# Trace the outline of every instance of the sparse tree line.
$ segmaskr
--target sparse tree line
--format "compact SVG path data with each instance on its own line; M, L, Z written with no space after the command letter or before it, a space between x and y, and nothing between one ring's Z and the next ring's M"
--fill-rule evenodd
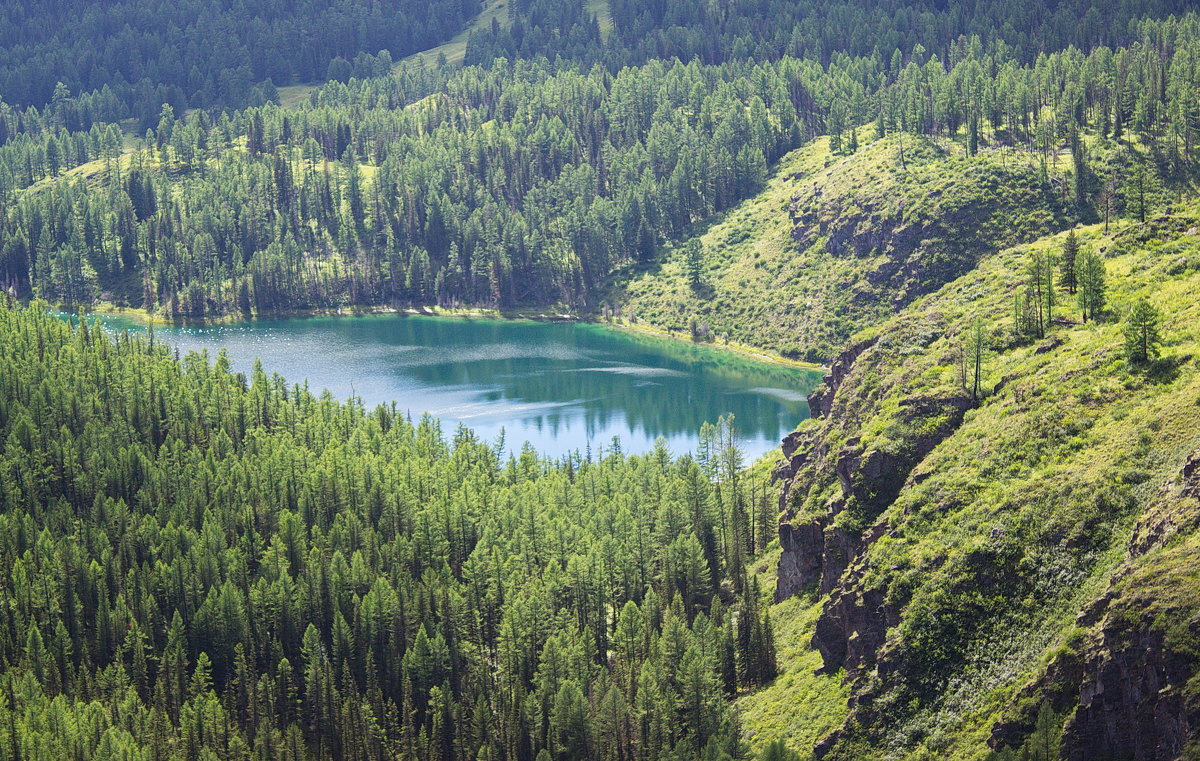
M1015 340L1043 339L1056 323L1071 324L1055 316L1060 296L1074 297L1081 322L1104 322L1109 316L1107 309L1107 272L1103 257L1090 247L1081 245L1075 231L1067 232L1060 252L1035 250L1029 255L1026 265L1026 283L1015 293L1012 328ZM1159 330L1161 316L1146 297L1141 297L1132 304L1123 319L1124 350L1126 359L1134 365L1156 358L1161 340Z
M1081 322L1103 322L1111 316L1107 310L1107 272L1103 257L1090 247L1081 245L1075 230L1070 230L1065 237L1060 251L1033 250L1026 259L1024 283L1014 294L1011 322L1011 339L1016 343L1045 338L1056 325L1071 325L1070 321L1055 316L1063 296L1074 299ZM1162 342L1161 331L1162 315L1147 297L1141 295L1128 309L1122 319L1123 355L1131 366L1142 365L1158 357ZM982 318L976 318L965 328L957 346L959 384L977 401L982 398L986 359L993 342Z

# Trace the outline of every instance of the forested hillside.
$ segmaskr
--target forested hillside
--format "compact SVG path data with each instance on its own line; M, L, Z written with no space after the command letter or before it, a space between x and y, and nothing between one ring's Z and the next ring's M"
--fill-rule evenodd
M111 337L98 327L72 326L38 308L0 308L0 557L5 571L0 577L0 756L11 759L383 758L732 758L743 751L729 697L774 677L772 627L747 564L772 536L774 518L761 483L747 475L727 423L705 431L699 455L626 457L617 449L550 462L527 450L511 456L463 429L445 436L433 420L410 421L390 406L371 410L311 394L257 370L249 378L229 372L227 359L191 355L178 362L147 338Z
M202 112L181 123L165 113L149 149L102 162L94 177L73 175L17 193L5 230L1 281L52 300L86 304L107 290L115 301L192 316L353 303L582 304L617 263L653 257L659 239L761 187L767 160L776 158L807 129L786 88L804 75L797 62L711 67L656 62L619 74L554 72L539 64L439 74L427 72L323 88L303 110L255 109L213 124ZM26 175L13 178L18 187L36 180Z
M988 51L1029 64L1041 54L1073 46L1087 51L1100 46L1117 47L1137 39L1130 22L1186 12L1195 6L1183 0L1153 0L1136 4L1104 0L1054 0L1050 2L950 4L925 0L861 0L854 2L767 0L722 4L688 0L608 0L604 3L548 0L519 0L511 5L511 25L494 25L471 35L465 61L485 65L495 58L530 58L543 56L551 60L604 65L611 70L656 59L698 60L710 64L746 59L765 61L787 56L810 59L825 64L844 56L888 59L919 49L945 60L955 60L963 43L974 36L986 41ZM594 12L607 5L607 15Z
M251 0L237 3L185 2L120 2L99 4L85 0L39 0L9 4L0 14L0 100L14 106L46 108L70 129L89 128L92 123L131 118L151 127L163 102L175 108L238 108L273 97L274 88L294 83L386 75L393 61L447 41L469 24L482 7L478 0L382 3L353 0ZM838 55L875 56L921 48L947 59L958 37L980 35L1013 51L1020 61L1031 62L1039 53L1074 45L1083 49L1128 43L1130 21L1185 11L1190 5L1180 0L1157 0L1136 5L1098 0L947 9L936 3L888 0L867 3L759 2L718 9L699 2L586 2L582 0L523 0L509 3L504 14L469 37L465 62L488 65L496 58L543 58L568 66L602 64L611 72L657 59L699 60L708 64L751 59L767 61L789 56L828 62Z
M1103 214L1143 213L1157 186L1186 186L1198 142L1193 93L1200 82L1197 17L1178 20L1135 24L1129 48L1055 52L1027 66L1009 52L990 54L978 39L965 39L949 60L916 49L910 56L838 57L826 67L811 58L714 65L655 61L614 74L524 61L461 69L403 68L396 76L325 86L298 109L259 108L217 117L200 110L182 119L167 107L143 148L125 154L111 128L72 135L52 130L16 138L0 150L0 195L12 207L1 222L0 281L15 294L77 305L105 301L191 317L358 304L469 304L504 308L560 306L587 315L621 304L611 287L658 260L660 244L688 236L717 213L763 189L770 164L823 131L835 158L854 153L872 139L904 133L932 138L937 150L962 157L932 166L911 139L907 158L899 136L894 157L874 151L875 174L912 188L909 174L942 183L942 174L992 173L991 194L1014 182L1027 189L1019 210L1040 220L1010 232L1025 237ZM797 187L794 214L855 216L853 194L822 213L824 188ZM1016 240L984 233L968 245L976 250L941 276L959 275L981 248ZM897 227L911 208L873 209L880 227ZM806 350L827 357L847 331L838 329ZM928 215L965 202L951 185ZM687 323L688 314L646 314L666 327ZM801 234L801 247L819 245L823 232ZM849 158L829 182L861 169ZM960 258L951 237L939 257ZM913 188L916 207L927 203L921 188Z
M9 4L0 13L0 100L13 106L45 108L46 115L71 130L88 129L92 123L134 118L144 127L153 125L164 102L180 112L187 108L235 108L274 97L274 87L297 82L383 75L390 71L391 60L433 46L451 37L480 10L478 0L444 0L379 3L360 0L251 0L236 3L201 0L144 0L97 3L84 0L36 0Z
M402 759L406 761L762 760L1165 761L1200 758L1200 215L1200 15L1184 0L1015 3L549 0L477 2L100 3L63 0L0 9L0 658L0 758L147 761ZM628 456L615 444L553 460L383 408L316 395L259 367L238 375L227 356L174 356L150 335L117 337L51 310L134 309L175 320L229 319L352 307L462 307L561 314L657 329L828 364L829 374L778 462L743 463L729 420L703 430L699 451Z

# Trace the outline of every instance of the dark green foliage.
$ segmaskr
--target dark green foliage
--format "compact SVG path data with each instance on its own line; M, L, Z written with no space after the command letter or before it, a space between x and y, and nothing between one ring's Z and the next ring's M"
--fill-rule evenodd
M1003 746L987 755L985 761L1048 761L1060 758L1060 742L1063 732L1063 717L1055 713L1048 701L1043 701L1040 706L1034 728L1018 751L1007 746Z
M118 301L190 316L258 310L396 301L509 305L583 302L616 266L653 255L658 241L761 187L767 160L788 148L796 115L785 84L792 74L768 66L754 69L773 86L768 102L733 85L746 69L652 65L611 78L601 74L551 73L536 65L509 71L466 70L447 81L425 71L350 87L326 88L315 107L292 113L269 106L213 124L202 111L181 122L164 117L156 133L160 156L134 154L131 168L108 167L97 182L59 181L47 193L23 194L15 214L2 221L1 281L56 301L84 301L105 289ZM437 95L412 109L393 109L439 86L470 93L453 101ZM745 107L771 116L756 123L746 120ZM246 130L246 152L236 148L236 133ZM487 130L465 130L459 124L492 124ZM370 180L360 163L372 164Z
M976 139L1050 153L1063 143L1075 146L1079 214L1090 214L1096 181L1084 146L1115 100L1130 99L1136 135L1153 138L1170 128L1179 138L1161 144L1167 164L1187 167L1200 143L1189 121L1172 120L1198 86L1189 56L1200 38L1195 16L1132 25L1140 45L1114 50L1053 53L1023 68L1016 58L968 44L952 58L836 58L827 64L785 57L769 63L682 64L654 61L616 73L525 61L461 70L404 67L393 77L330 83L293 111L268 106L228 115L197 111L178 121L184 103L162 110L147 137L153 148L80 179L61 178L34 192L22 190L82 163L121 154L120 136L105 126L82 134L62 130L69 97L39 113L0 106L0 188L0 200L13 199L14 211L0 222L0 284L20 294L83 303L104 294L119 303L190 316L396 302L501 307L562 305L590 311L629 265L652 261L662 243L761 189L770 163L825 128L857 140L857 127L875 116L883 130L957 136L975 123ZM1145 169L1145 182L1123 182L1118 211L1143 213L1156 195L1157 174L1131 158L1117 162ZM147 216L127 189L126 163L138 172L157 208Z
M777 674L776 650L769 610L762 607L760 590L755 576L743 584L744 591L737 623L736 648L739 675L742 682L752 686L764 685L774 679Z
M486 64L494 58L561 57L587 66L600 62L614 70L656 58L698 59L707 64L741 59L774 60L787 55L826 63L840 55L874 57L896 69L911 57L920 66L933 57L954 58L968 45L979 51L1005 46L1023 61L1031 61L1041 52L1073 46L1085 50L1124 43L1130 21L1143 16L1161 17L1188 10L1191 6L1179 0L1153 0L1134 7L1111 0L1073 0L1066 2L996 5L951 6L926 0L863 0L835 2L778 0L720 6L698 0L609 0L613 29L607 43L602 45L599 27L582 3L547 0L522 0L513 4L520 12L511 29L496 24L471 36L466 55L468 64Z
M684 244L683 253L684 265L689 283L693 289L698 289L702 286L703 268L703 250L701 242L696 238L691 238Z
M767 745L759 756L759 761L801 761L800 755L791 749L781 740L775 740Z
M1103 315L1106 298L1106 272L1104 262L1100 255L1089 249L1083 249L1077 256L1075 268L1078 289L1076 294L1083 322L1099 320Z
M318 398L256 368L249 378L229 372L229 359L190 355L178 363L144 338L110 337L96 327L71 327L42 310L0 309L0 566L0 690L0 757L50 760L91 742L91 730L119 748L138 748L150 758L240 757L246 748L274 748L291 758L530 758L545 750L552 759L613 758L635 744L646 759L742 754L730 705L735 634L742 685L759 685L775 673L771 627L752 583L740 598L730 595L730 506L745 500L738 453L726 451L733 434L721 433L699 460L665 454L541 460L529 449L507 459L462 428L448 441L431 418L414 423L395 410ZM36 728L51 714L70 724L50 733Z
M1025 284L1015 297L1014 314L1014 332L1019 336L1043 338L1052 327L1053 317L1053 309L1057 302L1054 280L1056 260L1054 256L1041 250L1035 250L1029 255L1025 269Z
M1075 294L1078 284L1077 259L1079 252L1079 243L1075 231L1070 230L1063 243L1061 256L1059 260L1060 271L1059 276L1059 286L1065 289L1070 294Z
M454 36L478 11L478 0L401 0L384 4L352 0L254 0L233 4L197 0L93 2L86 0L35 0L21 3L18 13L5 15L0 28L0 98L13 105L48 107L70 129L87 129L94 121L113 121L130 116L150 127L164 101L177 108L242 107L267 98L273 86L328 78L342 80L387 74L393 58L428 48Z
M1126 359L1131 363L1136 364L1144 363L1158 356L1161 342L1160 330L1161 316L1158 311L1147 298L1142 297L1135 302L1126 317L1123 329Z
M913 178L925 143L963 141L971 168L1025 149L1036 189L1088 219L1093 206L1146 219L1167 173L1184 174L1197 158L1198 19L1138 20L1184 9L1182 2L991 3L967 9L920 1L718 3L610 0L611 30L579 2L512 0L507 19L471 36L464 70L392 67L392 58L447 38L479 9L475 2L116 3L47 0L16 6L0 23L0 287L72 305L103 299L191 317L365 303L563 305L587 311L633 266L652 271L660 246L762 189L772 162L824 131L836 153L857 151L861 125L899 137L886 171ZM148 341L68 325L37 311L0 310L0 758L357 759L605 761L745 757L729 698L777 676L773 625L750 566L770 541L775 513L746 479L730 420L704 430L697 457L605 455L548 462L529 450L507 457L463 429L447 440L434 421L312 395L256 368L247 378L230 372L227 357L172 359ZM1108 535L1096 529L1065 538L1040 515L981 549L946 555L948 583L925 590L926 567L888 589L908 607L897 638L905 668L879 677L904 680L897 716L942 694L993 627L1055 598L1037 585L1044 547L1100 554ZM1034 255L1013 315L1019 336L1044 336L1054 323L1056 262L1045 252ZM1095 252L1071 249L1060 281L1092 321L1104 311L1104 263ZM1159 314L1143 299L1128 316L1125 347L1132 363L1158 354ZM980 398L988 336L976 321L960 346L962 386ZM1062 720L1044 707L1023 756L1051 759ZM1105 483L1091 499L1046 498L1110 520L1128 509ZM330 79L295 109L275 108L276 83ZM1152 162L1123 154L1098 185L1108 137L1150 147ZM693 291L703 290L704 251L695 240L683 246L683 268ZM1046 414L1046 440L1074 439L1070 421ZM1073 184L1049 173L1067 147ZM767 746L763 759L793 761L782 743ZM139 147L114 125L130 117Z
M1091 200L1092 186L1094 182L1094 176L1088 160L1087 147L1082 136L1077 132L1071 136L1072 176L1072 187L1076 206L1082 211L1088 208Z
M447 78L421 70L390 79L325 87L311 107L293 112L266 106L214 124L202 111L180 122L164 117L154 135L159 150L134 154L128 171L115 166L101 172L97 182L61 181L43 193L21 194L13 214L0 222L0 281L53 300L83 301L105 290L117 301L194 317L244 311L243 299L256 311L391 302L508 305L586 304L615 268L653 257L659 242L762 187L768 162L789 148L800 127L788 84L806 75L794 66L712 67L652 64L617 75L553 73L540 64L485 71L470 68ZM764 83L761 94L741 86L748 75ZM414 104L437 87L462 95L437 94Z

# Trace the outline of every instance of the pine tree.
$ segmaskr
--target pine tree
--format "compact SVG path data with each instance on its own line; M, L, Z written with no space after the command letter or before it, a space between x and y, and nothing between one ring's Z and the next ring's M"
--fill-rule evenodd
M1088 205L1091 183L1091 170L1087 156L1087 150L1082 136L1076 131L1072 136L1073 187L1075 205L1082 210Z
M1025 290L1028 301L1027 305L1032 314L1032 319L1029 324L1032 333L1038 338L1043 338L1050 329L1053 318L1053 309L1056 303L1054 284L1055 256L1036 249L1030 255L1026 265L1027 280Z
M789 748L785 742L781 739L777 738L764 747L763 751L759 756L758 761L801 761L800 755Z
M1133 364L1144 363L1158 356L1161 342L1160 329L1161 317L1158 311L1147 298L1142 297L1135 302L1126 319L1124 328L1125 354L1128 361Z
M1060 268L1059 283L1069 294L1075 294L1078 282L1076 270L1076 259L1079 252L1079 242L1074 229L1067 234L1062 247L1062 253L1059 263Z
M1079 252L1076 263L1077 281L1078 289L1076 295L1083 321L1098 320L1103 313L1106 297L1105 266L1101 257L1091 250L1085 249Z
M1135 159L1127 192L1131 193L1137 205L1139 223L1145 223L1147 214L1147 199L1150 181L1148 172L1143 162Z
M699 239L693 238L684 243L683 253L684 266L688 281L693 290L698 290L702 286L703 270L703 250Z
M959 351L960 359L960 383L964 389L970 393L973 401L978 401L982 392L983 367L988 347L988 339L982 318L976 317L961 339Z

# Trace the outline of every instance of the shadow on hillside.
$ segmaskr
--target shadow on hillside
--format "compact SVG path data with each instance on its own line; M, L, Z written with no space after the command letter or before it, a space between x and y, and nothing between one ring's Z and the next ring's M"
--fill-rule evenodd
M748 199L744 199L728 209L713 214L690 225L674 238L657 246L652 257L648 259L631 263L611 273L598 291L594 303L589 304L587 308L594 313L604 302L615 304L624 303L628 299L627 285L642 276L656 277L661 273L663 266L678 250L683 243L690 239L704 236L713 228L724 223L732 212ZM693 288L692 293L699 299L713 298L715 291L708 283L702 283L703 292Z
M1147 381L1159 385L1168 385L1172 383L1178 378L1181 367L1192 360L1192 354L1182 354L1159 358L1143 366L1143 374Z

